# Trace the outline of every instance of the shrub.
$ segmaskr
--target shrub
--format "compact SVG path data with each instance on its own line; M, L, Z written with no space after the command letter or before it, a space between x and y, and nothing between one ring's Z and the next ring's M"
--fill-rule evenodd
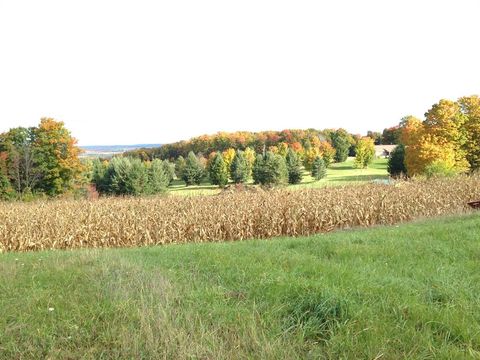
M5 174L3 174L0 170L0 200L7 200L11 199L14 195L14 192L12 188L9 180Z
M312 170L311 174L314 179L318 181L326 177L326 168L325 163L322 157L318 156L317 156L314 161L312 166Z
M456 174L456 172L454 168L450 166L450 164L444 161L440 160L437 160L429 164L425 167L424 174L427 178L438 177L447 177L452 176Z
M248 181L249 175L249 165L247 160L243 152L239 150L237 151L231 165L230 170L230 174L231 178L236 184L240 183L244 183Z
M301 162L297 154L291 149L289 149L286 156L286 162L288 173L288 182L291 184L297 184L301 182L303 175L302 173Z
M265 156L259 155L256 160L254 164L254 168L253 173L255 183L265 185L277 185L285 183L288 181L288 172L285 160L282 156L275 154L271 152L267 152Z
M209 176L211 181L213 185L218 185L223 188L228 182L228 173L227 166L225 162L221 153L219 151L214 157L209 167Z
M404 160L405 160L405 146L402 144L400 144L392 151L389 157L388 164L388 171L391 177L395 177L407 174L407 171Z
M182 173L182 178L185 182L187 186L194 184L200 185L201 182L205 174L205 170L199 160L192 151L188 155L185 161L185 166Z

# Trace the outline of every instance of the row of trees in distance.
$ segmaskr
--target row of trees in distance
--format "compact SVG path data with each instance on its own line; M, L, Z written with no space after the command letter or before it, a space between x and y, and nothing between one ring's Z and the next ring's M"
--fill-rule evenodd
M287 130L279 131L220 133L210 136L206 135L152 149L141 149L107 161L97 160L90 164L82 162L79 157L81 151L63 123L50 118L42 118L38 126L29 128L19 127L0 134L0 198L6 199L35 193L56 196L79 189L92 182L101 193L116 195L125 194L133 195L158 193L165 190L175 178L181 179L188 185L197 184L207 177L216 185L223 186L228 182L243 183L251 180L255 183L269 185L301 182L305 169L317 180L325 176L325 169L333 162L343 162L350 156L355 155L355 166L362 168L367 167L374 157L374 144L399 144L390 156L388 170L393 177L402 174L410 177L419 175L454 174L478 170L480 166L480 97L475 95L460 98L456 101L440 100L427 111L423 120L410 116L403 118L398 126L386 129L381 133L370 131L366 137L350 134L342 129L308 130Z
M320 152L328 162L344 162L348 156L355 156L355 148L362 136L350 134L345 129L328 129L322 130L310 129L304 130L290 129L281 131L246 132L242 131L230 133L222 132L212 135L204 135L185 141L181 141L155 148L134 150L126 153L126 156L138 157L144 160L151 160L155 158L174 160L181 156L185 158L190 152L208 157L213 152L223 152L249 149L256 153L263 153L269 151L285 156L288 149L292 149L303 157L311 159L310 164ZM367 136L376 144L382 142L390 144L396 144L399 137L399 127L385 129L383 134L369 131Z

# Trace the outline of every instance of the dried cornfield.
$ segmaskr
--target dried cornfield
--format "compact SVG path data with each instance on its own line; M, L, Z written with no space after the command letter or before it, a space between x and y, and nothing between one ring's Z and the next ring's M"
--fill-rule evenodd
M382 224L393 224L417 218L460 213L468 211L467 202L480 198L480 177L476 176L456 178L401 182L394 185L370 184L307 190L285 190L226 192L216 196L198 196L186 197L170 196L147 198L102 198L98 200L62 200L28 203L0 203L0 252L93 247L127 247L175 243L215 241L307 235L344 228Z

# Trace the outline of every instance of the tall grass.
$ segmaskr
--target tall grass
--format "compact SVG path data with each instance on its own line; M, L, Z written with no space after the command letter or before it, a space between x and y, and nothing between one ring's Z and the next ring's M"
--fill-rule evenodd
M93 247L127 247L173 243L219 241L282 236L301 236L345 228L397 223L417 218L459 213L468 211L467 202L480 197L480 176L463 176L451 179L437 179L400 182L393 185L373 184L293 191L286 190L227 192L214 196L178 197L172 196L145 198L104 198L94 201L76 201L70 200L29 203L0 203L0 252Z

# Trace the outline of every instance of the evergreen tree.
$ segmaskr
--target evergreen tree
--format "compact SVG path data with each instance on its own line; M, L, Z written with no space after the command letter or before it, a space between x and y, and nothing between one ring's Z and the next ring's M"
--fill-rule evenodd
M301 165L301 161L296 153L291 149L289 149L286 156L286 162L288 173L288 182L291 184L297 184L301 182L303 176L302 171Z
M332 144L335 149L335 158L334 156L336 162L343 162L347 160L348 155L351 144L350 140L351 136L343 129L339 129L331 133L331 138Z
M209 176L211 181L213 185L218 185L223 188L228 182L228 173L227 166L223 158L222 153L218 152L213 159L209 167Z
M201 181L204 176L204 169L195 154L191 151L188 155L185 161L185 166L182 174L182 178L185 182L187 186L194 184L200 185Z
M407 174L407 171L404 160L405 160L405 147L403 144L399 144L391 153L388 162L388 171L390 176L394 177Z
M92 180L91 180L96 189L99 193L108 193L109 191L108 186L108 182L106 176L107 168L106 164L99 159L95 159L93 162L92 167Z
M263 172L264 174L264 156L258 154L255 159L252 169L252 176L255 184L261 184L264 177Z
M323 179L326 175L326 168L325 163L322 157L318 156L317 156L314 161L312 167L312 172L311 174L314 179L318 181L319 180Z
M117 195L125 195L129 194L128 176L129 176L131 164L127 158L115 157L110 160L107 168L105 174L105 179L104 183L107 189L107 193Z
M148 170L149 181L147 193L156 194L165 191L170 181L170 175L165 172L165 166L164 162L158 159L154 159L151 163ZM167 170L171 168L167 163Z
M253 170L255 183L266 185L274 185L283 184L288 182L288 172L286 163L285 158L280 155L271 152L267 152L265 156L258 155L256 161L255 161Z
M240 183L244 183L248 181L249 175L249 164L243 152L239 150L237 151L231 165L230 172L230 177L236 184Z
M136 158L128 158L127 160L130 162L129 171L127 174L127 194L132 195L138 196L139 195L151 193L149 174L145 165L140 159ZM163 170L160 163L160 168L164 177ZM158 168L158 163L156 167Z
M179 156L176 161L175 164L175 174L177 179L182 179L182 176L185 166L186 163L184 158L182 157L184 156Z
M167 177L168 181L168 185L171 185L175 177L175 164L172 163L167 160L163 160L162 164L164 172Z

